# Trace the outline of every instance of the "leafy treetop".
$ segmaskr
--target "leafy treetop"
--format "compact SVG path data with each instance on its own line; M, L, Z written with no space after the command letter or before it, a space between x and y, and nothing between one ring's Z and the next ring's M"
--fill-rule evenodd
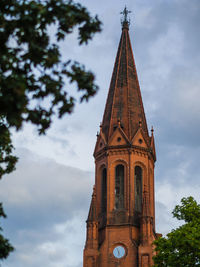
M156 246L155 250L156 252L156 256L154 256L154 267L172 267L176 266L183 267L189 267L200 266L200 205L191 197L181 199L181 205L176 206L173 211L173 216L179 220L185 221L185 223L181 226L167 234L167 236L160 238L154 242Z
M13 146L11 141L10 128L21 129L24 122L30 122L38 127L39 134L44 134L51 124L53 115L57 115L60 119L66 113L71 113L74 107L76 99L70 93L65 84L66 79L70 83L75 83L80 96L80 101L86 101L97 92L98 88L94 81L95 78L93 72L85 70L85 66L73 61L69 58L65 63L61 59L61 54L59 46L59 42L64 40L67 34L72 33L76 27L78 31L77 37L79 45L86 44L93 37L95 33L101 31L101 23L97 16L93 17L89 14L88 10L80 4L69 0L0 0L0 49L1 53L0 58L0 179L3 174L11 172L14 169L17 158L12 155ZM49 27L53 25L55 30L55 38L50 38Z
M0 232L0 258L1 260L6 259L10 252L12 252L14 249L7 239L6 240ZM1 217L6 218L6 213L5 215L1 202L0 205L0 219ZM1 233L2 229L0 226L0 231Z

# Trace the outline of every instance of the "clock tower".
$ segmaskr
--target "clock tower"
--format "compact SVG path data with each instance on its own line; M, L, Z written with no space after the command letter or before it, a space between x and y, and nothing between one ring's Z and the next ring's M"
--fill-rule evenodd
M153 130L151 130L151 135L149 135L134 59L129 34L129 22L127 18L129 11L125 8L122 13L124 17L122 21L122 32L114 67L102 122L96 143L94 152L95 164L95 184L93 190L92 198L87 221L87 233L84 251L84 258L83 267L148 267L152 266L153 247L152 243L158 236L155 231L155 210L154 187L154 166L156 159Z

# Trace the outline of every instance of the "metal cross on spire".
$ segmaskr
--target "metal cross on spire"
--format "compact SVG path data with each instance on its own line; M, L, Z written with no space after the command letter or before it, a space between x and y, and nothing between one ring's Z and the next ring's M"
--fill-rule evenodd
M128 14L132 12L130 11L126 8L126 5L124 9L122 12L119 13L122 14L124 16L122 20L121 18L121 23L123 27L125 23L126 25L126 22L129 26L130 22L130 18L128 21Z

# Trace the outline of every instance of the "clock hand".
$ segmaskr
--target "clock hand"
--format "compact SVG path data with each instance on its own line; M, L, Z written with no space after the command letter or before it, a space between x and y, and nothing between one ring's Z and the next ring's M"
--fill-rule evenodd
M119 256L120 256L120 252L118 248L117 247L118 255Z

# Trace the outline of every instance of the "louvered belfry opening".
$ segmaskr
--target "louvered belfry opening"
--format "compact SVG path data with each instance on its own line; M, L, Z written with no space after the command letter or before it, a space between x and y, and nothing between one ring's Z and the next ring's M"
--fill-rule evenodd
M115 169L115 209L123 209L124 207L124 166L120 164L121 165L117 165Z
M142 168L140 166L136 166L135 169L135 178L134 176L135 182L135 211L141 213L142 211Z
M102 173L102 188L101 193L102 191L101 198L101 207L102 213L106 213L107 209L107 172L106 168L103 168Z

